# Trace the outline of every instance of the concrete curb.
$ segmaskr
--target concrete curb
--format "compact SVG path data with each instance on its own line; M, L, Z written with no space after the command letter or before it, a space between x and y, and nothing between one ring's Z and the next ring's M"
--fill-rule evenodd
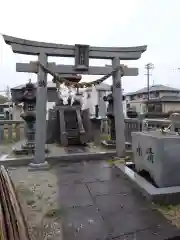
M70 154L66 154L59 156L48 156L46 157L46 161L51 165L53 165L60 162L71 162L90 161L101 160L105 160L112 157L116 156L116 151L110 151L108 152L89 153L80 153ZM9 166L13 167L20 166L26 166L33 162L34 158L32 157L25 157L21 158L7 158L3 160L0 160L0 165L3 165L7 167Z
M127 179L132 183L132 187L133 187L143 195L147 200L160 204L173 204L171 205L179 204L180 202L180 186L171 187L161 188L157 188L142 177L138 174L136 173L125 165L123 164L115 163L115 165L122 173L125 177Z

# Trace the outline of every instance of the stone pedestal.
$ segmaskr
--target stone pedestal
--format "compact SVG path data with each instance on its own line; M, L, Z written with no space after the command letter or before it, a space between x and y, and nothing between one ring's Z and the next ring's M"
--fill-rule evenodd
M72 145L82 145L86 143L87 142L86 133L83 126L80 109L81 106L74 106L67 105L63 106L59 106L55 108L57 108L59 112L60 132L60 141L61 145L65 146Z
M115 125L115 121L114 116L110 115L110 117L108 114L108 122L110 129L110 138L111 139L102 141L102 145L107 148L111 149L115 149L116 147L116 140Z
M91 138L95 145L97 145L97 146L101 144L101 118L91 117L91 124L92 136Z
M132 133L132 146L134 158L135 166L137 171L146 170L154 181L158 187L163 187L180 186L180 176L179 172L180 168L180 136L173 132L165 133L163 134L159 131L151 131L147 132L136 132Z
M111 85L111 89L112 93L111 92L108 96L104 96L103 100L106 102L108 102L107 113L108 123L110 131L110 139L108 140L104 140L102 141L102 145L107 148L114 149L116 148L116 137L115 126L114 109L114 105L113 92L113 88Z

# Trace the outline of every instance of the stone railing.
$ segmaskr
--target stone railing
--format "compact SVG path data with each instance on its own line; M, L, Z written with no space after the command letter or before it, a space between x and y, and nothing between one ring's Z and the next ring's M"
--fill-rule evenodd
M135 118L125 118L125 137L127 142L131 142L132 141L131 134L133 132L141 131L145 130L144 122L145 123L147 121L149 129L150 130L159 129L163 127L168 127L171 123L172 122L168 119L144 119L140 120Z
M131 142L131 133L134 132L141 131L142 127L142 122L139 120L135 118L134 119L132 118L125 118L125 138L127 142Z
M7 143L16 142L20 140L24 139L24 123L23 121L9 120L0 120L0 144Z
M11 143L24 139L24 126L25 126L23 121L7 120L0 120L0 144L5 143ZM161 126L167 127L172 122L169 120L163 119L145 119L141 120L134 118L125 118L125 137L127 142L132 142L131 135L132 132L143 131L144 121L148 120L148 125L150 129L157 129L163 127ZM108 131L107 123L106 120L108 119L104 119L103 121L105 125L101 131L104 132Z
M144 123L147 121L148 123L149 130L159 129L164 126L164 127L168 127L171 123L171 120L167 119L140 119L142 120L135 118L125 118L125 137L126 141L131 143L132 140L131 135L132 132L142 131L146 128ZM101 128L101 132L109 134L108 128L107 125L107 119L103 119L104 126L107 126L102 128L105 130L103 132Z

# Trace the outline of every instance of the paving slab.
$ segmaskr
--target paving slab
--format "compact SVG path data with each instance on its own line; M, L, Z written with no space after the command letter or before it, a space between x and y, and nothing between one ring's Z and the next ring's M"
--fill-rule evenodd
M108 239L108 230L105 225L103 219L98 212L98 210L93 206L89 206L91 207L87 207L72 209L68 209L66 217L64 219L64 240L76 239L81 240L93 240L98 239L96 240Z
M111 179L115 179L119 173L119 170L116 168L112 168L108 166L102 160L102 165L101 163L97 164L95 162L87 163L81 162L83 163L76 163L72 165L71 164L65 165L62 168L60 164L59 167L59 181L63 184L64 182L64 184L68 182L77 182L77 181L85 183L91 183L99 181L99 182L108 181ZM102 170L103 168L103 172ZM71 178L70 176L71 174Z
M115 240L176 240L180 239L178 235L179 234L178 230L174 227L172 226L170 230L169 226L163 225L165 226L161 227L160 226L148 229L147 229L140 231L136 231L136 232L125 235L121 235L120 237L115 238ZM177 233L177 238L176 235L176 231ZM175 237L175 238L173 237L174 235Z
M60 189L59 190L59 196L61 200L61 204L66 206L67 207L79 207L88 206L92 206L93 204L92 198L88 190L84 184L71 184L67 185L61 185Z
M140 231L140 230L149 229L154 227L161 226L165 225L167 221L166 220L161 214L156 211L152 211L151 209L147 209L146 211L142 210L143 211L133 211L129 212L123 211L117 211L116 213L112 214L104 214L102 211L102 215L105 221L109 226L111 230L112 237L116 237L118 236Z
M144 240L162 240L176 236L180 236L180 231L174 226L159 212L153 209L153 206L131 188L131 184L123 175L119 170L107 165L106 162L96 161L97 162L92 162L77 164L72 163L68 165L58 165L57 169L57 173L59 189L59 204L65 209L65 213L63 217L64 222L63 226L64 230L64 240L85 240L110 240L114 239L125 240Z
M87 186L92 195L93 196L102 195L111 194L126 193L131 192L131 188L129 188L123 181L123 183L118 179L113 179L115 180L105 181L98 181L90 183L87 183Z
M126 194L111 194L96 196L95 198L95 202L98 208L103 214L107 215L119 212L120 213L124 211L127 212L131 213L132 212L146 210L149 208L149 204L141 199L139 199L133 195L124 193Z

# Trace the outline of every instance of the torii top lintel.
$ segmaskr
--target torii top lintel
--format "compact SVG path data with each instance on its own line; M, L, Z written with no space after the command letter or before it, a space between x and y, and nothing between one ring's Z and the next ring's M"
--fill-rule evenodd
M49 43L34 41L18 38L13 37L11 36L3 35L5 42L11 46L14 53L33 55L38 55L42 52L47 54L49 56L73 57L75 56L75 46L73 45L65 45L61 44ZM146 51L147 47L146 44L145 46L129 47L97 47L89 46L89 58L100 59L111 59L115 57L117 57L121 59L122 60L136 60L140 58L142 53Z

